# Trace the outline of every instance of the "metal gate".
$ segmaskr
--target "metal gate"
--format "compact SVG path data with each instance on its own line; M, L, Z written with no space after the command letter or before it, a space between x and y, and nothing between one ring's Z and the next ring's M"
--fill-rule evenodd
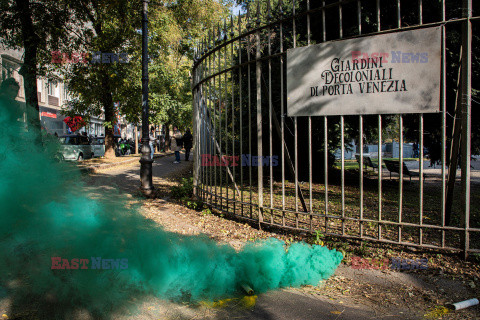
M196 48L193 76L195 160L194 171L195 194L208 205L222 212L266 225L327 235L419 247L462 251L466 255L479 252L480 210L478 171L471 168L472 140L478 133L472 130L472 102L478 105L472 92L472 78L478 81L478 74L472 71L472 59L478 68L479 59L471 54L479 46L477 33L480 9L470 1L399 0L287 1L276 0L250 3L245 14L230 19L211 32ZM424 28L442 26L441 83L440 112L435 114L415 114L303 117L286 117L286 49L340 40ZM416 146L415 159L406 159L406 149ZM426 166L427 155L435 168ZM459 162L462 174L456 173Z

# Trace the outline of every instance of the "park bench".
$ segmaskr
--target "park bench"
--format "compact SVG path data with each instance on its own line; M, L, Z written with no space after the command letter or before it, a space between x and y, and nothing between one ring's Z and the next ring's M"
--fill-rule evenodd
M364 154L363 159L363 164L365 168L365 171L368 167L372 167L374 170L379 167L378 166L377 164L373 163L370 156L365 156ZM359 155L355 155L357 162L361 165L360 157Z
M392 176L391 177L392 172L394 172L399 174L400 173L399 166L399 161L389 160L383 160L386 166L390 173L390 180ZM406 165L404 161L403 163L403 174L409 176L411 181L412 176L415 177L419 177L419 173L418 172L410 171ZM425 179L426 175L424 173L423 175L423 179Z

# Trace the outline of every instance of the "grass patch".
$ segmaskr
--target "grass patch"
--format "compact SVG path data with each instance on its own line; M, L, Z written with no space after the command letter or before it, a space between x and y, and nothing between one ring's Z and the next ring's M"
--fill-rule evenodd
M346 170L359 170L359 164L356 159L352 160L344 160L345 171ZM337 169L341 169L341 160L335 160L334 167ZM419 158L404 158L403 161L419 161ZM399 158L382 158L382 160L400 161L399 160ZM378 158L371 158L372 163L378 165ZM382 168L386 168L385 164L382 164ZM429 161L426 159L424 159L424 162ZM372 167L367 169L372 170Z

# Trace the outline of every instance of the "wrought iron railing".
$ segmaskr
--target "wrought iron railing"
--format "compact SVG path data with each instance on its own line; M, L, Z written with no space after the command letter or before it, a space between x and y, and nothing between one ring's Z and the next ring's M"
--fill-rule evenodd
M308 1L262 1L250 3L244 14L224 22L197 46L193 74L195 157L194 178L195 194L210 206L220 211L265 225L320 233L327 235L411 246L462 251L466 254L480 252L480 180L478 169L471 175L472 121L472 81L479 81L477 72L472 74L472 55L480 46L477 34L479 16L472 2L417 0L414 6L411 1L360 0ZM427 27L442 27L440 103L438 113L409 115L404 114L306 117L286 117L286 53L287 49L354 38L419 29ZM390 140L399 143L398 180L391 180L388 169L383 167L382 148ZM418 142L418 175L404 182L404 142ZM422 179L428 168L424 167L426 145L432 162L440 161L440 169ZM346 138L356 139L358 162L346 160L345 153L351 144ZM368 141L375 141L378 156L366 158L364 147ZM257 156L265 166L243 166ZM366 160L379 167L374 173L363 168ZM461 165L461 179L456 179L457 160ZM338 145L340 157L335 161L331 158ZM425 122L430 131L425 132ZM478 64L478 56L473 61Z

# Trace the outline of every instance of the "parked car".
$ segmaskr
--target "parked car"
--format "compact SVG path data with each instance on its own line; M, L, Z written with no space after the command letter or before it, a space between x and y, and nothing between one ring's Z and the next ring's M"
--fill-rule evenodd
M94 156L95 157L101 157L105 156L105 138L103 137L92 137L91 140L91 144Z
M61 145L59 157L62 160L76 160L80 161L94 157L94 152L87 136L79 135L65 135L59 137Z

